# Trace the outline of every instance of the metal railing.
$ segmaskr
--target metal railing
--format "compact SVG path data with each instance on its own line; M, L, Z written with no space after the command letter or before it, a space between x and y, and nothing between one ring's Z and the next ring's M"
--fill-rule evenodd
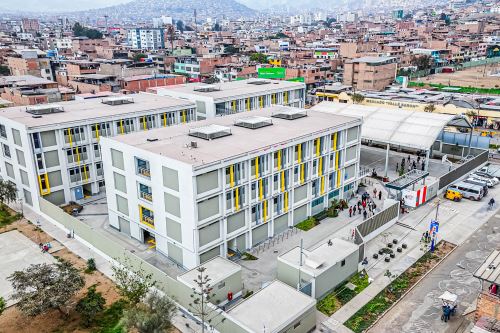
M139 174L149 178L150 177L151 177L150 169L148 168L144 168L140 167L139 166L138 171Z
M152 202L152 195L153 194L142 191L140 191L139 195L140 197L141 198L146 200Z

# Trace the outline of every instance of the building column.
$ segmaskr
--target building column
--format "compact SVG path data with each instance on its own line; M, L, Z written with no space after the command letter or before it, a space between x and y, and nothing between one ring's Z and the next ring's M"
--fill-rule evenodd
M426 154L425 167L425 171L428 171L429 160L430 156L430 149L427 149Z
M385 168L384 173L384 177L387 177L388 171L389 158L390 144L387 144L386 151Z

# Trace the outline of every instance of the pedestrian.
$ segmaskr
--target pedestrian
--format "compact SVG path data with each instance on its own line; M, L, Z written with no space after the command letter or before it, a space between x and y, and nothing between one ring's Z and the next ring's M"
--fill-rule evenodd
M444 321L447 322L450 318L451 310L449 305L446 305L444 309Z
M378 199L381 200L382 198L382 194L381 189L378 193Z
M377 189L375 187L373 190L374 197L376 197L377 193Z
M361 214L361 209L362 208L358 207L358 214Z
M425 171L425 166L424 162L422 162L421 169L423 171Z
M352 207L350 207L349 210L349 217L353 216L352 215Z
M412 165L413 169L416 169L417 167L417 165L415 161L414 160Z
M364 200L363 199L362 204L363 209L366 209L366 200Z
M420 156L417 156L417 163L419 163L421 158Z
M361 206L361 202L359 199L357 204L358 208Z
M409 154L407 160L408 160L408 164L410 164L411 157Z
M366 208L363 212L364 221L365 220L367 219L367 213Z
M356 214L356 209L357 211L356 206L351 207L353 208L353 216L357 215Z
M398 172L399 168L399 163L396 163L396 172Z

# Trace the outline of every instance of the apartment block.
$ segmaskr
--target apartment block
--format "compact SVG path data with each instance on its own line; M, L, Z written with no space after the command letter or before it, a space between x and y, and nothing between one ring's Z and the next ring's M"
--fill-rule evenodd
M128 43L132 48L137 49L148 49L152 50L161 49L165 48L165 30L162 28L154 28L150 29L142 28L137 28L133 29L129 29L127 37L128 39Z
M138 94L133 96L120 96L98 99L77 100L55 104L44 104L33 106L8 108L0 110L0 143L1 147L0 172L1 178L15 183L19 192L18 197L37 212L39 208L39 196L57 205L80 200L101 194L104 188L104 179L103 162L101 156L100 141L103 137L127 134L136 131L144 131L159 127L190 121L195 117L195 106L193 102L148 94Z
M250 79L236 81L219 83L212 85L206 85L198 83L155 88L157 95L188 99L196 103L197 107L197 119L201 120L234 113L243 112L260 109L274 105L285 105L295 107L304 107L305 99L305 84L297 82L257 79Z
M308 112L304 109L281 106L272 106L263 109L200 121L191 124L102 139L101 146L103 156L110 225L138 241L156 244L156 250L183 266L190 269L218 255L229 258L236 256L327 208L332 200L351 196L358 181L361 119L318 112Z
M396 58L392 57L379 57L367 56L344 62L344 69L343 84L349 85L358 90L374 90L381 91L391 84L395 79L397 67Z

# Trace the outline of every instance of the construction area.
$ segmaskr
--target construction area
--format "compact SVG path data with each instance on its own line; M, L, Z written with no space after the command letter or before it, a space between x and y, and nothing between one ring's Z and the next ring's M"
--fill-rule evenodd
M418 83L433 84L441 84L447 86L472 87L475 88L499 88L500 84L500 63L494 63L492 64L487 64L480 66L468 68L450 73L439 73L427 76L427 77L421 78L414 80Z

